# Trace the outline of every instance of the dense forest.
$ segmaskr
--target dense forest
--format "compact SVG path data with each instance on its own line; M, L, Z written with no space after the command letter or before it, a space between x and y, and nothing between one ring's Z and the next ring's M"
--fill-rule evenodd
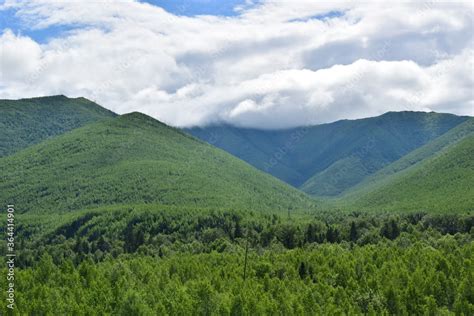
M214 146L232 135L223 132L201 140L140 113L134 113L118 116L83 98L72 99L58 96L15 101L0 99L0 125L10 130L0 138L0 199L15 205L15 310L0 303L0 315L388 315L474 315L474 220L472 195L474 120L445 114L393 113L365 120L336 122L333 126L314 127L292 152L281 156L277 169L285 172L284 159L294 158L295 162L322 163L321 157L333 157L322 170L315 170L318 180L327 177L337 180L331 190L349 192L347 199L316 199ZM378 133L377 148L364 160L371 173L358 173L351 163L371 136L370 130L380 131L381 123L391 132ZM276 146L267 132L243 133L251 138L248 142L266 151L264 144ZM309 140L326 140L327 133L340 131L326 149ZM0 299L6 303L8 280L2 276ZM340 178L330 172L336 167L354 171ZM265 162L268 157L249 146L250 150ZM350 192L348 185L350 178L360 183ZM409 144L403 141L405 134L417 136ZM0 253L8 254L7 243L0 244ZM0 235L8 236L5 225L0 225ZM0 274L8 276L7 265L3 265ZM305 153L314 148L317 158ZM348 149L335 152L327 148Z
M83 126L0 159L0 164L5 171L0 176L0 199L9 203L21 205L18 209L19 213L42 213L76 211L84 208L118 204L138 204L143 203L200 207L227 207L265 211L286 210L290 208L309 208L316 202L296 189L256 169L227 153L141 113L132 113Z
M143 205L114 207L64 216L20 216L18 231L19 249L17 278L17 314L42 315L104 315L269 315L365 314L372 315L472 315L474 311L474 246L472 242L474 215L432 215L421 213L400 214L322 213L317 216L306 213L278 215L250 212L162 208Z

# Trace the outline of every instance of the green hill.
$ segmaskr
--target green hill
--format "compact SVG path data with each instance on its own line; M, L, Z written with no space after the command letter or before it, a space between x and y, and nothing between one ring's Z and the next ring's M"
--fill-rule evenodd
M193 137L139 113L134 113L87 125L0 159L3 172L0 187L0 199L18 205L18 212L68 211L114 204L152 203L156 204L212 208L228 208L260 210L284 210L311 207L315 202L295 189L264 173L257 170L240 160Z
M359 200L350 200L349 213L332 206L326 209L303 193L215 147L138 112L121 116L104 118L42 141L0 159L0 200L15 205L15 302L15 313L23 315L79 315L86 314L137 315L245 315L408 315L441 314L472 315L472 268L473 238L474 120L449 115L393 113L374 119L347 121L275 135L252 130L243 139L238 132L205 135L209 143L239 146L248 158L270 169L277 167L279 174L310 178L315 174L294 167L321 168L319 178L341 180ZM12 235L5 225L0 225L0 233L5 238ZM7 302L11 293L6 290L0 292L0 299ZM6 304L0 306L0 314L8 315L11 311ZM8 254L8 243L0 243L0 253ZM12 281L2 278L0 287L7 289ZM392 210L430 211L403 214ZM342 190L343 186L336 181L332 191ZM8 266L3 266L0 273L8 276ZM430 214L436 212L459 211L452 214ZM305 210L287 216L289 210ZM403 157L392 163L387 162L399 156ZM50 121L57 119L52 111Z
M64 96L51 96L49 97L43 97L15 100L0 100L0 128L2 131L0 134L0 157L8 155L48 138L82 126L88 123L95 122L105 118L113 117L115 114L84 98L68 98Z
M474 147L474 119L470 119L456 130L410 154L384 169L348 194L344 199L350 202L348 208L355 209L386 211L436 211L440 212L459 211L474 211L474 205Z
M464 138L474 134L474 118L470 118L436 139L404 156L400 159L394 162L380 170L349 190L344 194L343 198L348 199L355 198L360 195L362 195L374 190L398 177L403 177L404 174L409 171L418 164L423 162L427 159L430 159L441 153L449 147L454 145Z
M314 196L336 196L345 192L379 170L448 131L468 118L447 114L416 112L390 112L378 117L356 120L344 120L333 123L287 130L261 130L240 128L224 125L189 129L190 133L241 158L259 169L267 172L296 187Z

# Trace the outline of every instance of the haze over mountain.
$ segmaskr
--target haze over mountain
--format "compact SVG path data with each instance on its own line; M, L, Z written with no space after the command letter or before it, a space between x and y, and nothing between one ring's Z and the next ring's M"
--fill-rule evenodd
M357 120L343 120L328 124L284 130L263 130L239 128L225 125L188 129L186 131L246 161L261 170L265 171L286 182L314 196L336 196L356 185L372 174L417 148L445 133L468 118L447 114L416 112L390 112L377 117Z
M310 208L316 203L302 193L221 150L213 147L190 136L177 129L165 125L143 114L132 113L85 126L48 140L1 159L0 164L3 170L0 187L0 199L21 205L17 212L34 212L69 211L114 204L137 204L148 203L209 208L247 209L267 211Z

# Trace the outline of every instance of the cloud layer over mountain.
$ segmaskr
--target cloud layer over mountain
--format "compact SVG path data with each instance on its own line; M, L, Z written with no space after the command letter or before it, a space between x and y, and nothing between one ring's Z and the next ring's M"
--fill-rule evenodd
M40 42L8 26L0 34L0 98L13 98L57 94L88 97L118 113L141 111L174 126L190 126L221 122L257 128L284 128L332 121L344 118L357 118L377 115L387 111L418 110L474 115L473 87L474 83L473 6L467 3L407 2L388 5L384 2L365 2L265 1L257 3L249 2L236 8L236 16L187 16L175 15L151 4L133 1L60 2L56 1L6 1L1 10L15 13L15 19L32 30L65 29Z

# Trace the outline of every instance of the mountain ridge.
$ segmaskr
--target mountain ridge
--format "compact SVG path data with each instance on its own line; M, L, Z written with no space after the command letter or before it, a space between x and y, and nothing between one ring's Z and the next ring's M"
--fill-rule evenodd
M394 162L385 167L363 181L351 189L342 197L345 198L359 194L372 188L380 185L392 176L398 177L401 173L405 172L409 169L415 167L417 164L422 163L427 159L431 159L443 153L448 147L453 146L467 137L474 135L474 118L470 118L434 140L418 148Z
M311 208L319 202L310 200L302 193L293 188L281 186L272 176L285 180L307 177L297 188L314 196L339 200L355 207L368 207L355 201L380 190L394 178L401 178L417 165L423 163L471 133L474 128L474 118L433 112L391 111L377 117L354 120L343 120L314 126L274 131L241 128L223 125L208 129L187 130L169 126L141 112L134 112L118 115L84 98L69 98L63 95L24 99L17 101L0 100L0 113L19 109L28 115L16 117L17 130L33 121L37 121L30 131L41 130L44 114L54 128L31 141L39 144L25 142L14 148L15 152L4 157L0 161L7 171L2 180L7 183L0 189L12 193L19 183L30 187L21 193L30 197L30 210L35 198L31 192L48 199L51 194L61 201L60 188L53 189L23 180L22 177L44 178L49 176L40 168L46 168L66 185L69 179L90 184L93 189L88 194L100 196L80 204L73 202L82 198L67 195L70 202L62 201L67 210L97 204L128 203L134 189L126 186L122 192L117 180L128 181L123 175L144 183L143 194L134 192L139 198L132 203L162 203L168 205L180 200L176 192L194 184L188 193L195 197L182 200L194 207L236 206L245 208L254 204L259 208L266 209L265 202L280 210L289 210L295 208L281 197L287 195L291 201L302 201ZM199 189L195 184L200 181L212 186L222 180L220 188L211 194L207 187L203 196L212 197L213 202L200 201ZM111 184L114 189L128 198L111 201L99 191ZM187 172L192 172L188 183L172 182L156 185L150 182L179 177ZM239 189L243 192L246 202L239 204L239 194L230 194L233 182L240 183ZM100 174L96 179L81 175L77 180L71 170L85 171ZM190 166L194 158L200 160L202 172ZM260 175L248 169L251 165L261 170ZM75 183L76 194L85 188ZM17 158L24 171L14 167ZM50 110L55 107L66 110L59 113ZM254 195L262 194L268 198L254 199ZM379 199L374 205L382 206L384 199ZM274 201L269 197L273 194L280 196ZM242 183L247 183L252 190L248 191ZM87 151L90 157L79 156ZM216 195L219 190L225 198ZM202 176L210 171L212 175ZM4 145L0 138L0 147ZM259 185L265 188L259 191Z
M205 141L211 134L212 144L225 150L255 166L308 193L318 197L337 196L363 180L367 176L441 135L470 117L449 114L403 111L401 112L389 112L377 117L354 120L341 120L331 123L293 129L270 131L246 129L223 125L206 128L185 129L184 130ZM339 170L348 170L342 176Z
M6 171L2 176L0 195L2 199L22 205L22 212L44 213L52 211L65 212L103 205L126 204L150 204L213 208L244 209L263 211L287 211L293 209L311 209L318 203L301 192L223 151L141 113L132 113L86 125L29 147L9 156L0 159L0 163Z
M7 156L27 147L38 143L44 140L93 122L117 116L118 115L85 98L69 98L63 95L28 98L16 100L0 99L0 128L3 132L0 136L0 157Z

